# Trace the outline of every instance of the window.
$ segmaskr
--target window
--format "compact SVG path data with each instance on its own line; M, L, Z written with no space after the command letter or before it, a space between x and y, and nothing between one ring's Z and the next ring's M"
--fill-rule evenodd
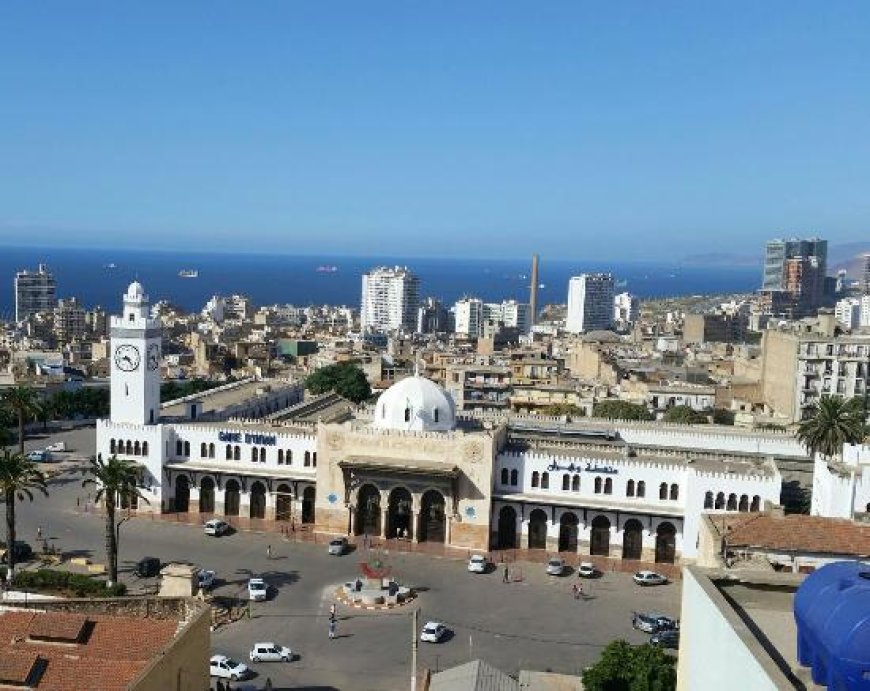
M720 510L725 508L725 497L724 493L720 492L716 495L715 509Z
M240 448L237 444L233 449L233 456L234 460L240 460L241 456Z
M539 480L540 476L538 471L534 471L532 474L531 481L531 487L535 488L539 487Z
M226 445L225 454L226 461L227 460L232 460L233 456L232 448L231 445Z
M678 484L674 483L670 487L670 500L674 501L678 500L679 493L679 489Z
M732 493L733 494L729 494L727 505L727 510L732 511L737 510L737 499L736 494Z
M406 422L410 422L410 419L411 411L409 407L406 407L404 411L404 421Z
M705 495L704 506L705 509L712 509L714 505L714 496L712 491L707 491Z
M304 467L310 467L311 463L311 455L309 451L305 451L304 456Z
M203 442L201 446L200 454L202 458L206 458L208 455L208 447L207 443Z
M510 473L510 482L511 486L517 486L518 484L518 472L516 469L512 469Z
M645 481L638 481L637 485L636 496L640 498L645 497Z
M567 492L570 488L570 475L566 473L564 473L562 479L562 490Z
M208 452L209 450L209 458L215 458L215 444L210 442Z
M612 494L612 489L613 483L612 478L606 478L604 484L604 493L610 495L608 494Z
M284 461L284 453L283 449L279 449L278 452L278 459L277 461L279 465L283 465Z
M265 464L266 460L266 449L265 447L261 447L260 452L260 462Z
M631 497L635 496L635 484L634 480L628 480L626 487L626 496Z
M110 442L110 453L115 455L116 451L116 443L115 439L111 439Z
M384 419L385 419L386 415L386 407L383 403L381 406L381 418Z
M748 496L744 494L740 497L738 510L742 512L747 512L749 509L749 500Z
M580 474L575 474L572 478L572 491L579 492L580 490Z
M251 452L251 461L253 462L257 462L258 460L258 450L256 447L252 447Z
M130 312L128 317L128 321L132 322L135 321L135 314L132 312Z
M666 500L667 498L668 488L667 483L660 483L659 498L661 500Z
M180 456L183 455L183 443L181 440L177 440L176 443L176 455Z
M759 495L754 495L751 504L750 511L754 512L758 512L760 509L760 499ZM870 513L870 508L868 508L868 513Z
M285 459L286 464L288 465L292 464L292 450L288 449L286 452Z
M439 423L439 409L436 407L433 412L433 418L435 423Z
M315 467L317 466L317 453L316 451L312 453L312 466Z
M190 455L190 443L186 441L184 443L184 456L189 457Z
M146 441L142 443L142 455L147 456L148 456L148 442Z
M501 471L501 483L502 485L506 485L508 484L509 476L509 472L507 468L503 468Z
M547 472L543 472L541 476L541 488L544 489L548 489L549 487L549 473Z
M594 487L594 491L596 494L600 494L602 490L602 481L601 477L597 477L595 478Z
M134 443L134 455L140 455L141 449L139 440Z

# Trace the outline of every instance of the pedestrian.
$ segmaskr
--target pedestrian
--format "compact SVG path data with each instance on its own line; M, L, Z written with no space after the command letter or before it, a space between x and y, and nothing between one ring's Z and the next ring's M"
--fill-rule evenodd
M582 584L578 584L577 593L577 595L578 599L582 597L584 597L584 593Z
M268 559L272 559L272 549L270 544L268 545L267 546L267 557Z
M503 574L503 583L509 583L509 568L507 564L505 564Z
M573 584L572 587L572 591L574 599L577 600L579 599L579 589L577 584Z
M334 619L329 621L329 638L331 639L335 639L336 625L336 623Z
M336 615L336 607L335 603L332 603L330 607L330 618L334 620Z
M42 527L40 526L38 526L37 531L37 538L38 540L42 538Z
M368 535L366 531L363 536L363 548L366 549L368 548Z
M264 691L272 691L273 689L273 685L270 677L267 677L266 683L264 687Z

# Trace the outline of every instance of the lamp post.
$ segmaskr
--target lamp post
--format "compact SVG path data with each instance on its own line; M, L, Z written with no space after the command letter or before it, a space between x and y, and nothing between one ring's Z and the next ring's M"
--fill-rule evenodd
M120 519L117 523L115 527L116 547L116 561L120 552L120 529L123 524L131 519L131 517L128 513L128 515ZM115 584L111 581L108 581L107 583L109 587L113 586Z

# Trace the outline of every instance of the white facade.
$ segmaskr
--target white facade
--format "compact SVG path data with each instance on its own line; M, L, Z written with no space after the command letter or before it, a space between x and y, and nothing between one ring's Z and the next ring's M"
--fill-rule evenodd
M827 461L817 454L814 466L811 514L819 516L853 519L856 513L870 513L870 445L847 445L843 447L842 461Z
M576 277L572 277L569 282L566 323L566 330L571 333L580 333L595 330L605 330L612 327L614 312L614 281L611 274L582 274Z
M465 297L455 303L453 308L455 319L455 333L476 337L482 333L484 322L493 321L502 323L505 327L516 328L522 333L528 333L531 327L531 309L528 303L520 303L515 300L507 300L500 303L484 303L481 299Z
M861 319L861 301L856 298L846 298L836 303L834 313L837 320L849 329L856 328L860 325Z
M401 330L413 331L416 325L416 320L419 303L419 279L406 267L377 267L362 276L362 289L360 319L360 326L363 331L391 332Z
M501 320L507 328L517 328L520 333L524 334L528 333L531 327L531 306L527 303L521 303L514 300L509 300L501 303Z
M635 322L638 316L639 300L627 291L614 296L614 312L613 316L614 322L627 325Z
M474 298L463 298L454 304L454 321L455 325L454 329L455 333L473 337L477 337L480 333L483 320L483 303L480 299Z
M823 395L838 395L847 398L867 396L870 385L870 335L853 335L834 338L807 336L801 338L798 346L796 376L798 381L794 389L795 402L794 409L800 416L810 405L818 403Z
M132 282L124 296L124 307L122 316L112 316L110 324L111 354L110 386L112 421L142 425L158 423L160 407L160 368L162 336L159 321L150 318L148 297L139 282Z

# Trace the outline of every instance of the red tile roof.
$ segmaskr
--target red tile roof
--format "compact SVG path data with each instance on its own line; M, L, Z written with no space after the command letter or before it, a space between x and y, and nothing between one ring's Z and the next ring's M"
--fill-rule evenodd
M10 651L3 654L0 658L0 685L5 684L25 685L30 676L34 666L37 662L39 656L33 652L26 652Z
M809 552L858 556L870 556L870 525L863 525L847 519L839 519L795 514L777 517L765 514L757 514L735 525L726 535L726 540L729 547L776 549L791 552Z
M52 613L48 614L29 611L0 611L0 660L13 659L23 654L36 655L45 663L44 670L34 688L40 691L120 691L126 688L158 652L174 638L179 624L174 620L88 614L86 618L77 614ZM84 618L93 628L78 644L62 641L50 642L28 638L32 631L45 631L47 625L53 624L66 635L84 624Z

